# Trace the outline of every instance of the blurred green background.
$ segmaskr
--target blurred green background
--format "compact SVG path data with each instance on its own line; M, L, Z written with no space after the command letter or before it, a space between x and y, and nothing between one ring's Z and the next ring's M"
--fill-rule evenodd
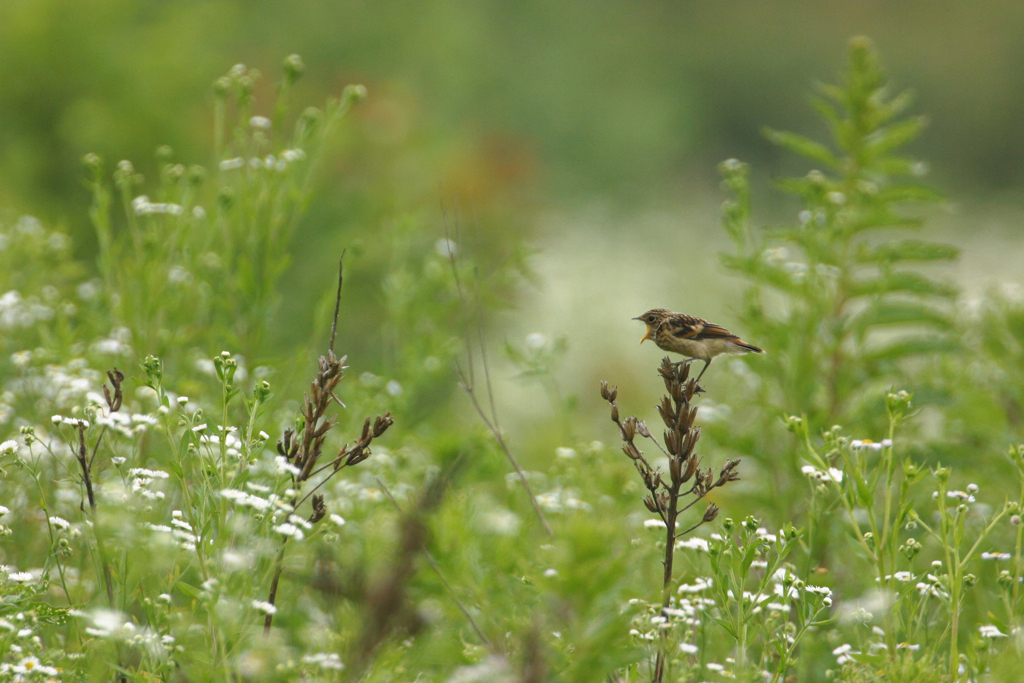
M481 215L481 241L541 247L532 264L545 281L545 297L521 301L529 313L517 321L517 332L575 333L583 345L594 333L614 349L638 336L625 320L654 304L727 320L730 285L713 266L719 242L716 162L732 156L753 163L760 193L794 161L765 142L759 131L764 125L820 134L805 97L814 81L833 81L843 63L847 37L863 33L875 39L896 88L913 90L932 123L913 151L932 165L931 183L951 196L951 212L935 221L955 241L970 245L958 274L979 284L1019 275L1017 230L1024 166L1024 6L1015 2L565 2L154 2L119 0L5 0L0 9L0 206L69 227L82 256L93 248L79 158L92 150L112 162L126 157L151 176L155 147L169 143L183 162L207 163L211 142L211 82L237 61L275 77L282 56L297 51L309 67L294 99L312 102L352 81L365 84L371 94L320 181L286 285L292 301L309 301L321 288L328 254L410 212L424 212L440 234L440 201L457 202ZM286 345L306 335L293 326L277 340ZM262 82L262 103L271 102L273 77ZM310 320L300 302L293 321ZM767 221L776 205L761 202Z
M269 113L282 56L299 52L308 66L291 100L311 104L351 83L365 84L370 97L347 122L319 174L311 208L302 222L266 356L279 357L306 343L324 321L315 311L330 293L334 257L342 248L351 247L348 314L362 324L343 341L357 363L385 371L401 336L379 331L371 322L386 296L383 272L402 260L398 243L434 244L456 211L468 241L493 262L519 261L532 277L505 292L514 309L498 317L499 334L519 343L530 333L568 337L570 352L561 371L566 391L590 399L599 377L645 374L653 392L656 349L635 347L641 331L628 319L655 305L683 310L732 326L739 284L717 265L721 248L717 162L733 156L753 164L755 212L763 223L791 216L796 204L773 191L771 179L807 170L805 164L763 140L763 125L820 136L823 131L806 100L815 82L833 82L844 66L847 37L864 33L875 40L896 90L912 89L931 124L910 151L930 164L929 184L948 195L947 205L929 215L930 235L964 246L963 259L946 269L973 295L1007 281L1020 283L1024 244L1019 235L1024 162L1024 6L1015 2L748 2L714 3L650 2L154 2L119 0L7 0L0 5L0 205L9 217L26 212L70 231L79 257L89 263L95 251L80 157L96 151L111 164L125 157L152 179L156 146L169 143L182 163L212 164L212 81L236 62L262 70L256 113ZM530 421L542 406L528 399L536 390L503 383L512 371L498 373L502 397Z

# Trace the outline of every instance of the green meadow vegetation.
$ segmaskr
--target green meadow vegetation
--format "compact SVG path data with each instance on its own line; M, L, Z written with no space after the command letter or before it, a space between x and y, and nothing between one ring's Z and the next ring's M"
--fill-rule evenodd
M345 190L364 219L384 191L362 178L371 162L339 163L335 152L360 149L349 123L352 110L371 105L374 93L354 83L320 106L306 106L297 92L308 66L291 54L273 76L237 64L212 85L211 164L197 165L155 140L155 163L85 156L81 170L96 258L79 258L67 231L28 215L4 220L0 233L0 680L123 681L762 681L911 682L1016 681L1024 664L1024 297L1010 289L992 291L970 304L943 268L961 255L930 232L930 212L943 198L927 181L927 165L906 150L925 125L910 96L891 88L870 41L854 37L841 81L817 86L810 101L827 138L765 129L801 171L774 183L793 211L768 225L759 219L759 170L736 158L721 161L723 268L741 284L737 331L768 354L718 360L697 386L686 364L650 363L665 395L648 395L618 367L591 368L603 381L582 398L567 390L561 369L574 350L568 340L533 333L522 343L502 339L496 319L509 314L524 283L535 283L527 247L511 230L490 241L481 237L501 213L476 213L472 197L401 217L384 229L357 227L345 253L299 229L322 174L350 174ZM540 415L527 429L509 427L496 375L511 366ZM291 269L320 284L315 303L289 300L281 283ZM274 340L295 338L299 318L311 338L283 353Z

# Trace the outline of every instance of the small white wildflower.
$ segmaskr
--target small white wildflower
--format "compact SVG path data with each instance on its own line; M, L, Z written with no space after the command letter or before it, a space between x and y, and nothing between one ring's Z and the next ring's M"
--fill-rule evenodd
M346 520L342 517L336 514L332 514L328 517L334 524L338 526L342 526L346 524Z
M709 552L709 545L706 539L694 536L687 539L681 540L676 543L676 549L691 549L703 552Z
M558 575L558 571L553 568L549 568L544 571L544 576L549 578L554 577Z
M572 459L577 456L577 452L575 449L567 447L558 447L555 452L557 457L563 459Z
M710 662L705 665L707 669L717 672L723 672L725 669L724 665L714 662Z
M283 474L285 473L298 476L302 471L297 467L289 463L285 457L280 455L275 457L275 463L279 474Z
M271 128L272 124L269 118L262 116L252 116L249 121L250 126L255 129L268 130Z
M440 238L435 244L435 250L438 255L444 258L449 258L458 255L458 245L453 241L447 238Z
M20 582L25 582L32 581L34 577L33 573L29 572L10 572L7 577L9 581Z
M170 477L169 473L159 470L151 470L144 468L131 468L128 475L153 479L153 478L166 479Z
M667 529L667 525L663 520L657 519L649 519L644 521L644 527L649 529L653 528L655 529L659 528L663 529Z
M693 584L681 584L676 592L681 593L696 593L704 591L712 586L712 578L697 577Z
M65 530L69 529L71 525L68 521L58 516L49 516L49 522L53 525Z
M685 654L696 654L698 651L698 647L693 644L682 642L679 646L680 650Z
M984 638L991 638L1006 637L1006 634L1002 633L997 626L991 625L981 625L979 628L979 635Z
M0 456L7 456L16 454L19 448L19 444L14 440L7 440L0 444Z
M847 643L839 646L835 648L832 652L832 654L837 656L849 653L853 649L851 645Z
M527 335L525 342L526 346L531 349L536 350L542 349L548 342L548 338L543 333L535 332Z
M269 615L276 614L277 610L276 606L267 601L255 600L255 599L251 601L251 606L255 609Z
M1013 556L1009 553L989 552L981 552L981 559L986 560L994 559L995 560L1009 560Z
M298 541L304 540L304 532L293 524L285 523L274 527L274 531L283 535L291 537Z

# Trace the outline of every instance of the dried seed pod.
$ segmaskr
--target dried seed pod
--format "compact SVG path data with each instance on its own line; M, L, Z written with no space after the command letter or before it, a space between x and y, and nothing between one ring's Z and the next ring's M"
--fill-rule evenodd
M624 440L632 441L635 437L637 425L637 419L634 417L629 417L622 423L622 435Z
M709 504L704 514L703 519L704 523L712 522L719 514L719 508L714 504Z

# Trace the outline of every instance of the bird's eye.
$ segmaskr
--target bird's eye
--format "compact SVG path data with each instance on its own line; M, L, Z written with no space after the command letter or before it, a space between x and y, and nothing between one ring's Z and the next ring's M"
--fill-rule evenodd
M646 318L646 322L652 325L655 321L655 316L651 315Z

